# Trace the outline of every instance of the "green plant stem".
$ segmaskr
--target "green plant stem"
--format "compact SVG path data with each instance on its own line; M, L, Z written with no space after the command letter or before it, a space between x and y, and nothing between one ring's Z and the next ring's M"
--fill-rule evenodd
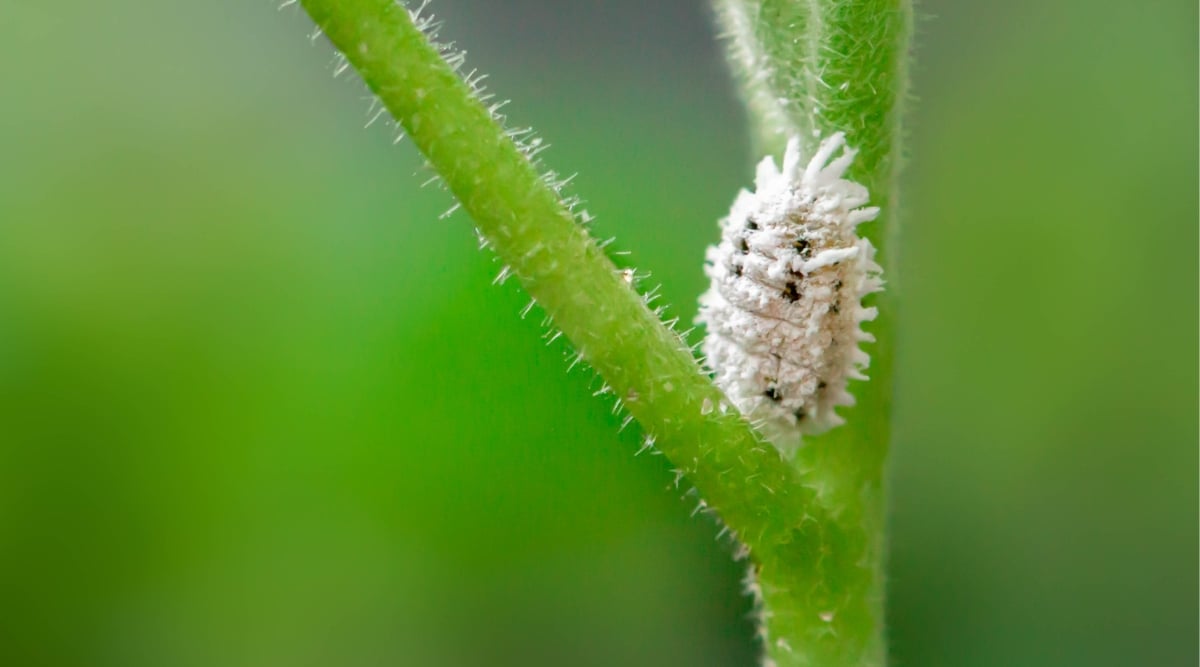
M656 446L682 471L708 504L757 557L770 560L782 545L790 544L796 520L810 512L812 492L800 485L798 472L771 446L763 443L733 408L722 408L726 403L679 336L663 324L569 212L555 192L413 22L405 9L391 0L302 0L302 4L327 37L347 58L436 169L498 255L642 425L655 438Z
M726 403L676 333L662 324L570 213L558 194L414 24L407 10L392 0L301 0L304 7L423 152L470 215L482 235L649 434L749 550L763 599L763 630L769 657L776 665L873 665L882 663L882 464L885 451L890 354L875 350L874 379L849 427L802 449L795 466L781 459L776 449L764 443ZM891 129L874 136L866 120L849 133L864 149L854 175L870 185L890 181ZM759 126L764 143L774 144L803 127L848 129L797 116L798 106L774 109ZM810 92L808 100L846 115L853 112L819 96L811 77L783 81ZM795 10L795 2L753 3L757 15ZM786 38L755 43L762 52L785 51ZM837 46L836 31L810 45L804 59L821 52L822 39ZM821 25L849 32L859 28L831 19Z
M906 93L906 59L911 20L911 0L715 0L728 37L730 58L741 78L758 145L764 152L779 154L789 136L801 136L810 155L819 139L841 130L859 153L847 177L866 185L881 213L877 221L862 227L880 251L889 289L875 298L880 317L869 327L879 341L871 346L870 382L851 385L859 404L845 413L848 424L819 438L808 439L795 460L807 483L818 489L817 500L827 521L806 523L801 560L816 566L765 568L758 575L766 597L768 652L777 665L883 665L886 661L883 618L884 502L884 466L888 447L892 384L893 308L898 286L892 239L896 232L896 169L901 101ZM823 632L835 633L840 641L827 646L811 641L801 651L775 646L773 636L813 638Z

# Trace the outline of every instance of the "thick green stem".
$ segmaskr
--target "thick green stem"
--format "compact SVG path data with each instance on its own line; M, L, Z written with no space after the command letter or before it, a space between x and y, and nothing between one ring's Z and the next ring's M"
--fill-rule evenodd
M756 555L769 555L791 544L797 519L811 512L812 491L800 485L798 472L780 457L776 449L763 443L716 389L679 336L662 323L568 211L558 194L417 27L406 9L391 0L301 0L303 5L327 37L347 58L436 169L498 255L643 426L666 456L685 474L707 503Z
M792 561L764 564L758 578L763 590L768 655L777 665L883 665L886 661L883 621L884 499L884 467L888 446L892 382L892 327L898 283L892 240L896 232L896 176L901 102L906 92L906 61L911 19L911 0L715 0L729 43L729 55L742 82L758 145L766 153L780 153L789 136L801 136L810 155L818 140L840 130L859 152L848 177L866 185L881 213L877 221L862 227L881 252L888 289L874 300L881 313L870 328L879 341L867 349L872 357L869 382L851 384L859 405L843 413L849 423L819 438L808 439L795 460L807 485L816 490L822 519L802 522Z

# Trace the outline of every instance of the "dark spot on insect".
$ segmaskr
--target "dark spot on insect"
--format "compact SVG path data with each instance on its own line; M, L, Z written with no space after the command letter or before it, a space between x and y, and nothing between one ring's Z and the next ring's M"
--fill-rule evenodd
M773 386L769 386L763 393L765 397L774 402L778 402L781 400L781 396L777 388Z
M812 249L808 239L800 238L795 241L794 246L795 249L802 257L807 258L811 257Z
M799 300L800 296L798 289L797 283L788 281L782 294L788 301L793 303Z
M843 281L839 279L835 282L834 287L834 291L839 290L841 289L843 285Z
M829 310L830 313L836 314L840 313L840 302L836 301L830 305Z
M740 237L737 241L737 247L739 251L743 254L749 254L749 247L746 238Z
M822 390L826 388L828 386L827 382L823 381L819 381L817 387L818 390Z
M806 413L803 408L795 410L793 414L797 421L802 421L806 417Z
M731 269L733 274L738 277L742 276L744 270L742 264L734 264Z
M746 224L746 229L751 231L758 230L759 226L756 221L752 218L748 218Z

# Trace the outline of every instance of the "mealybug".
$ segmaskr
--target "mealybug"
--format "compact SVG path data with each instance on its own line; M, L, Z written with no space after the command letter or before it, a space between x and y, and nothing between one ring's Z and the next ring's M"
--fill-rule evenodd
M799 445L801 434L818 433L845 422L834 409L855 402L847 390L848 379L861 379L870 357L859 348L859 342L874 340L860 325L876 316L876 308L863 308L861 298L882 288L881 269L874 261L875 250L870 241L857 235L856 225L876 218L878 207L864 207L869 196L866 187L842 178L857 152L846 147L843 133L837 133L822 141L815 155L804 165L798 139L788 141L781 171L771 157L764 158L757 167L754 192L740 191L727 218L721 220L721 243L708 249L706 271L712 286L702 297L698 321L708 327L703 349L717 383L743 414L754 420L766 437L787 453ZM831 160L838 148L844 148L840 156Z

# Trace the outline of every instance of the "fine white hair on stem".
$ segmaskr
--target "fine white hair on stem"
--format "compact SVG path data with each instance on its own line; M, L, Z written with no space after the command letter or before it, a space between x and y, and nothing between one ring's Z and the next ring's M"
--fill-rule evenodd
M870 358L858 345L874 339L862 329L862 322L876 318L876 308L862 306L863 296L882 289L881 268L874 260L875 250L868 239L857 236L857 225L875 219L879 208L863 206L869 198L865 186L843 178L855 155L840 131L824 139L810 159L803 158L798 138L789 140L780 168L770 156L757 166L754 192L740 191L728 216L721 221L721 242L708 250L706 270L712 287L702 296L698 321L708 327L702 350L718 384L736 406L780 449L790 454L800 443L802 434L820 433L844 422L834 409L855 403L846 385L850 379L862 380Z

